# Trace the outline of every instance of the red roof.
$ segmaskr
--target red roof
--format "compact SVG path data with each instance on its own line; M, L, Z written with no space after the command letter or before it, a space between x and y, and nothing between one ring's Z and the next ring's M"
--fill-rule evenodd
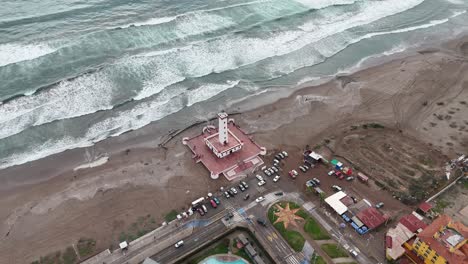
M420 233L419 232L418 236L421 240L427 244L440 255L446 259L448 263L468 264L468 255L465 253L468 253L468 244L463 245L459 249L452 252L449 249L445 241L443 241L443 236L439 237L441 239L434 238L434 234L438 232L442 229L448 230L450 229L446 229L447 225L451 223L451 228L457 231L460 235L464 237L468 237L468 227L464 226L461 222L452 222L452 219L446 215L442 215L436 219Z
M235 152L224 158L218 158L206 145L204 139L212 134L217 132L217 129L210 132L206 132L187 140L187 145L192 151L195 154L194 157L197 161L201 161L204 166L212 173L217 174L223 173L242 164L242 162L250 159L260 154L262 150L247 134L234 124L228 122L228 129L244 144L241 150ZM251 167L247 165L241 168Z
M424 202L420 204L419 208L422 212L427 213L432 207L432 205L426 202Z
M386 247L388 248L392 248L392 237L388 236L385 237L386 241L385 239L386 243Z
M415 215L411 214L410 214L402 217L399 222L409 229L410 231L414 233L419 229L423 229L428 226L427 225L417 217Z
M373 207L369 207L369 208L363 210L358 213L357 212L357 216L369 229L373 229L376 228L381 225L386 221L388 217L386 217Z

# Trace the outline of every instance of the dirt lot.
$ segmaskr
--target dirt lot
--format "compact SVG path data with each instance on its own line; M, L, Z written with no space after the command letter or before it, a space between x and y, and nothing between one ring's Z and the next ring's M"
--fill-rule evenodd
M399 132L398 130L382 128L368 128L372 125L353 126L344 133L338 136L329 144L337 156L345 157L348 161L352 162L353 167L362 171L370 177L379 188L388 189L395 197L400 198L405 204L415 204L427 197L445 184L446 180L444 174L445 162L449 159L432 147L419 140ZM373 126L380 126L375 124Z

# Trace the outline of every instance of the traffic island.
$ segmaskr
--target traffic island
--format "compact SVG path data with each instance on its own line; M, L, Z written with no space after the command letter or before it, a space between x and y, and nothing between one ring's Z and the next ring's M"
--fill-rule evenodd
M299 215L303 214L298 212L303 211L298 204L290 202L279 202L270 207L268 211L268 218L275 228L287 242L291 247L291 248L297 252L301 252L304 246L305 240L301 233L294 229L299 229L298 223L300 222L304 223L304 219Z

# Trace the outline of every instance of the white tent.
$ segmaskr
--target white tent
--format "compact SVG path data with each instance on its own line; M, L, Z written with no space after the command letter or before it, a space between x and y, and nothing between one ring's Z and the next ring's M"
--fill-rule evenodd
M342 191L340 191L326 198L325 201L328 205L332 208L340 215L344 213L348 210L347 206L340 201L340 200L346 196L348 195Z

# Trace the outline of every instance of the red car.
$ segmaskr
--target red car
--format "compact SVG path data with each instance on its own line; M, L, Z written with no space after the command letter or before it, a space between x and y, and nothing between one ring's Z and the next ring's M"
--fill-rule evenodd
M290 177L292 177L294 180L298 175L298 174L296 170L291 170L289 173Z
M338 179L343 180L344 179L344 175L340 172L342 171L335 171L335 174Z
M210 201L211 205L213 208L217 208L217 206L216 202L212 199Z

